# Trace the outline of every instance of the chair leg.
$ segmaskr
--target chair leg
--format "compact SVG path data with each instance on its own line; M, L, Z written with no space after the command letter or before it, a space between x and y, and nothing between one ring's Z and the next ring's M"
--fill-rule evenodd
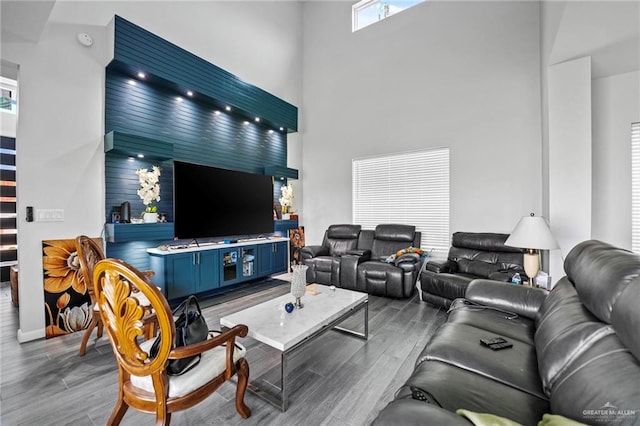
M250 408L246 406L244 402L244 398L246 390L248 384L249 374L249 366L247 360L243 358L238 361L236 365L238 379L236 393L236 408L241 417L246 418L250 417L251 413Z
M107 423L108 426L115 426L119 425L123 417L128 409L128 405L124 401L122 393L118 399L118 401Z
M98 316L94 311L93 315L92 320L89 326L86 330L83 336L79 352L79 356L84 356L86 352L86 347L89 339L92 333L94 328L97 326L98 322Z
M103 336L103 323L101 318L99 317L98 316L97 325L98 328L97 333L97 337L100 338Z

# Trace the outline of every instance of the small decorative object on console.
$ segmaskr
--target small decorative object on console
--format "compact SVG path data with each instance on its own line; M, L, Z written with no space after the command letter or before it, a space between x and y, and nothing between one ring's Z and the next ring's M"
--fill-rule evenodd
M285 304L284 308L287 313L291 313L294 309L294 307L293 303L289 303Z
M293 273L291 284L291 293L295 300L295 308L303 308L303 305L300 300L306 293L306 272L309 266L305 265L292 265Z

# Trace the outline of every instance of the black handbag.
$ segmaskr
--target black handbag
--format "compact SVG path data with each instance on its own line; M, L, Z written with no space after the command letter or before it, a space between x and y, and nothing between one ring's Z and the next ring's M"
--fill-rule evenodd
M197 298L193 294L186 299L173 311L175 327L175 331L174 348L185 346L203 341L207 339L209 331L206 321L202 314ZM193 368L200 362L201 355L199 354L194 356L185 358L168 360L167 373L170 375L181 375ZM161 335L158 335L149 352L151 359L156 356L159 349Z

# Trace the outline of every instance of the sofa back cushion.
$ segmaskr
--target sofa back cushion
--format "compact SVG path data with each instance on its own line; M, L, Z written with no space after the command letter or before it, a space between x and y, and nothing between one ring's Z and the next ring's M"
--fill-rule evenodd
M358 239L361 228L361 225L344 224L330 225L325 234L323 245L329 248L329 254L332 256L340 256L346 254L348 250L356 249L358 244Z
M415 226L398 224L382 224L377 226L374 233L374 237L371 250L371 258L374 260L384 260L391 254L408 247L414 245L416 236Z
M640 255L610 245L596 240L589 240L576 245L566 257L564 265L567 277L574 285L582 302L596 317L607 323L611 323L611 312L613 307L623 290L640 275Z
M563 374L573 361L601 339L613 333L612 327L596 318L581 302L575 289L569 279L563 278L554 288L543 303L539 312L542 312L537 319L536 329L534 337L538 363L538 370L545 393L550 396L552 387Z
M452 246L449 251L448 259L456 264L459 272L486 278L497 272L505 272L511 275L517 272L524 276L523 263L523 249L503 245L510 234L494 233L457 232L452 235Z

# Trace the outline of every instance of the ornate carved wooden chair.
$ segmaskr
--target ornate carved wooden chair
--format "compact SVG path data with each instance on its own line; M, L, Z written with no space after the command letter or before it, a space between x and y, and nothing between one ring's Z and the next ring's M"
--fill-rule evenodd
M236 337L246 337L248 330L246 325L239 325L220 334L212 333L206 341L191 345L175 348L173 343L175 328L172 312L165 298L156 286L149 283L139 271L120 260L108 259L96 263L94 270L95 292L102 320L109 336L119 369L119 387L118 400L109 420L108 425L119 424L129 406L144 412L156 413L156 424L170 424L171 413L197 405L215 391L218 387L237 373L236 409L243 418L250 417L251 411L244 403L244 396L248 382L249 366L244 357L246 349L235 342ZM144 294L155 311L161 339L156 358L150 359L149 351L156 338L145 340L142 319L146 313L132 293L134 287ZM169 360L193 356L201 353L201 360L195 367L179 376L169 376L166 371Z
M103 325L99 314L94 291L93 276L94 267L98 261L105 259L105 256L101 246L96 240L84 235L81 235L76 238L76 249L81 271L91 299L92 307L92 321L84 333L79 352L79 356L84 356L86 352L86 347L93 330L97 328L97 338L102 337L103 331ZM155 335L155 317L148 300L146 300L142 294L139 294L140 302L143 306L147 307L147 311L144 319L146 332L149 337ZM153 276L153 271L146 271L142 273L148 278Z

